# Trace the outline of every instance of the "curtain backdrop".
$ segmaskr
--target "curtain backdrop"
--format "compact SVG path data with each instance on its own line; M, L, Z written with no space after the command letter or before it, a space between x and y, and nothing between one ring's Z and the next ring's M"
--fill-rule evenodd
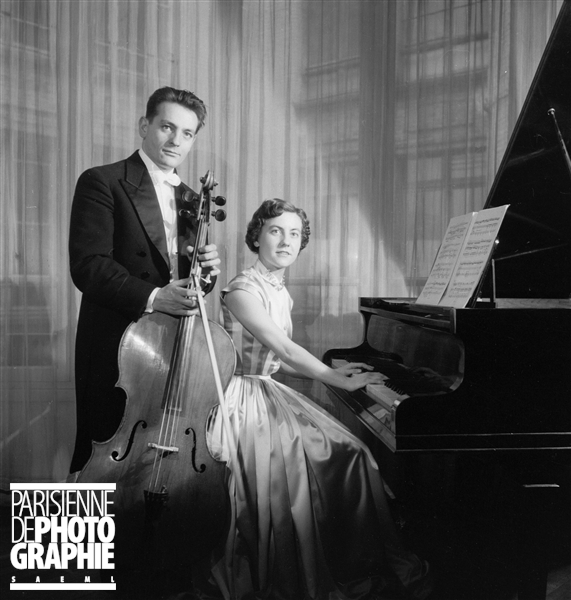
M211 169L219 182L216 192L227 197L228 220L210 226L223 262L218 288L255 259L243 243L246 223L263 198L282 197L307 210L312 226L311 242L286 277L294 300L295 339L320 358L326 349L358 345L363 334L357 299L361 296L416 296L424 283L450 217L481 209L563 0L309 0L144 0L100 0L92 3L61 0L1 0L1 249L0 264L1 490L7 490L10 482L59 481L66 477L75 433L73 353L79 294L69 278L67 252L69 214L76 178L88 167L122 159L138 148L137 121L151 92L164 84L190 89L205 101L210 114L187 163L179 170L183 179L196 189L204 172ZM306 384L299 388L326 403L320 384ZM217 320L219 308L217 293L207 297L210 317Z

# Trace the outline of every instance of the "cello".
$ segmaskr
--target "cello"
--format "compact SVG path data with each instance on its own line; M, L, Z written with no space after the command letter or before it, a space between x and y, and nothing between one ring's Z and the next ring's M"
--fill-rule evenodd
M114 436L105 442L93 442L92 455L78 477L78 483L116 483L113 501L115 528L115 565L123 570L185 571L211 551L227 528L228 498L226 483L227 466L213 459L206 445L207 419L213 407L220 403L224 424L228 422L223 400L223 392L234 372L236 360L235 349L229 336L221 326L207 319L201 288L202 275L197 250L205 244L211 215L220 221L225 219L225 210L212 211L211 204L224 205L226 200L220 196L212 199L211 194L217 183L209 170L201 180L202 186L200 195L185 192L182 199L189 208L179 211L180 216L198 221L198 230L191 259L188 291L197 295L199 315L176 317L158 312L149 313L129 325L122 338L118 354L119 376L117 384L126 393L126 405L122 421Z

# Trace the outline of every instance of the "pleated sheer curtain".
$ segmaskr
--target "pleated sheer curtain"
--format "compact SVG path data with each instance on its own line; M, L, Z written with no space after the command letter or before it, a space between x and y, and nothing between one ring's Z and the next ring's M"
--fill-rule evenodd
M80 297L68 274L67 245L69 214L76 178L88 167L122 159L139 147L136 125L150 93L163 84L194 90L206 103L210 114L187 163L179 170L184 180L196 189L204 172L212 170L220 184L215 191L228 197L226 222L211 225L211 237L218 245L223 264L218 288L255 259L243 243L246 223L263 198L283 197L306 209L312 225L311 243L288 273L287 282L294 299L295 339L319 357L329 348L356 346L362 339L359 296L413 296L419 293L450 217L482 207L563 0L293 1L286 0L180 1L165 0L76 2L52 0L1 0L1 257L0 262L1 490L7 490L10 482L62 481L67 473L75 432L73 365L75 328ZM320 384L303 384L300 388L327 404ZM219 308L217 293L208 297L210 317L217 320Z

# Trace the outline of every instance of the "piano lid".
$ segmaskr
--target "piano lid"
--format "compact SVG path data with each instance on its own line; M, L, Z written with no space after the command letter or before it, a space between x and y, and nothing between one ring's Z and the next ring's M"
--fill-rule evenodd
M495 282L495 296L499 298L571 298L571 165L568 160L571 149L571 0L565 0L543 55L492 186L484 208L510 204L498 236L498 243L493 256L493 268L489 268L484 277L480 296L487 298L492 296L492 276Z

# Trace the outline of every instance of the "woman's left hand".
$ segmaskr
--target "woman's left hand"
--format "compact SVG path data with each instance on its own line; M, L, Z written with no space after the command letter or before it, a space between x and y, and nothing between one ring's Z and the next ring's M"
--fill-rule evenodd
M342 388L350 391L354 391L370 384L381 384L385 378L381 373L365 371L361 373L348 376L343 380Z
M348 377L355 374L360 374L366 371L372 371L373 367L365 363L358 363L352 362L342 366L335 369L334 370L340 374Z

